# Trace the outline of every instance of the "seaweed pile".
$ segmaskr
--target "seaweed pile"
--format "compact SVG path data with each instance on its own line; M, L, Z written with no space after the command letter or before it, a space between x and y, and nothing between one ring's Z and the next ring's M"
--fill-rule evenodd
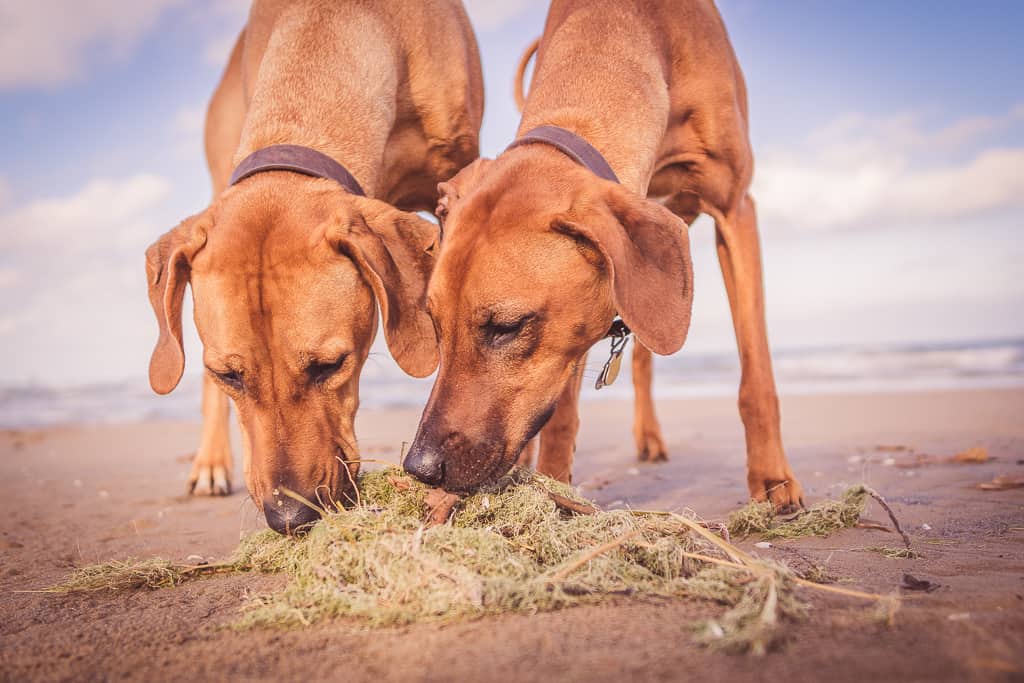
M695 625L699 640L735 651L762 653L782 642L785 622L802 618L808 605L799 597L800 586L817 586L783 564L749 555L693 517L671 513L597 509L570 488L526 469L516 469L491 488L458 501L438 519L438 505L431 491L393 467L359 476L359 504L349 509L328 512L304 537L283 537L267 529L245 538L229 562L185 566L159 560L114 562L82 568L52 591L120 590L143 587L164 588L211 573L259 572L287 574L287 584L278 591L250 600L234 628L300 626L335 617L355 618L370 628L504 613L552 610L625 596L696 598L726 606L718 616ZM799 520L776 524L769 505L753 504L731 516L727 524L732 535L757 533L769 538L824 533L857 523L868 494L860 487L847 492L842 501L830 501L804 512ZM861 597L881 597L820 585L819 588Z

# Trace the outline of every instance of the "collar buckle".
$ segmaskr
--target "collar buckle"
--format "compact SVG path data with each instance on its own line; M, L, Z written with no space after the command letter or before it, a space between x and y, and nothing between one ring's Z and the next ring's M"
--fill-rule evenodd
M631 332L625 322L617 318L611 325L605 337L611 339L610 355L599 375L595 383L595 389L599 390L614 383L620 371L623 354L627 345Z

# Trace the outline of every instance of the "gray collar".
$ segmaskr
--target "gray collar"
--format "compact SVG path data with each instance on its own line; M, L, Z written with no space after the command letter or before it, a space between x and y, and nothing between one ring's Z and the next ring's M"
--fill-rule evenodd
M551 125L542 125L531 130L511 143L506 149L511 149L521 145L533 143L544 143L554 147L601 178L619 183L619 180L607 161L596 149L580 136L566 129Z
M231 177L230 185L234 185L246 178L255 174L268 171L289 171L309 176L334 180L349 193L365 197L365 193L354 177L344 166L328 156L314 149L298 145L283 144L270 146L258 150L247 156L235 169Z

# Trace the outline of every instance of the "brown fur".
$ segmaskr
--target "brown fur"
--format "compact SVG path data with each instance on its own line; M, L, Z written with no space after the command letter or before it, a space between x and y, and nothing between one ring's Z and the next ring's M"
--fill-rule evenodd
M710 0L632 2L554 0L539 45L532 86L524 107L519 135L545 123L561 126L581 135L604 155L623 183L615 188L546 145L522 145L493 160L480 160L441 187L445 238L427 297L440 332L441 369L406 463L409 470L444 486L471 488L493 479L515 461L527 440L540 429L539 470L568 482L575 445L580 372L587 350L602 336L617 311L635 332L634 376L637 398L635 433L639 455L647 460L667 457L651 398L651 352L670 353L682 346L690 312L689 256L686 224L703 212L715 219L719 254L733 315L742 364L739 406L747 437L749 490L753 498L787 508L801 504L802 491L786 460L781 441L778 406L766 336L760 250L753 202L748 193L754 165L747 133L747 107L745 83L718 12ZM525 312L534 315L521 330L498 326L509 338L496 350L487 317L515 318ZM621 252L619 246L631 243L635 251ZM520 64L519 81L530 51Z
M207 114L206 144L215 197L210 207L167 233L146 252L150 298L160 326L160 337L151 362L151 384L160 394L173 390L184 368L180 317L185 286L192 284L196 325L204 347L204 428L191 479L224 494L230 487L227 393L239 411L248 491L257 504L297 519L302 508L283 493L287 488L313 501L347 501L360 456L353 428L360 372L376 333L379 307L389 348L403 370L415 376L427 376L438 365L434 327L424 311L425 286L434 261L437 227L410 212L434 207L437 185L477 155L482 108L482 80L476 43L461 4L454 0L413 3L348 0L256 0ZM366 199L345 193L335 182L286 172L261 173L226 189L231 169L249 153L273 144L297 144L314 148L344 164L366 191Z

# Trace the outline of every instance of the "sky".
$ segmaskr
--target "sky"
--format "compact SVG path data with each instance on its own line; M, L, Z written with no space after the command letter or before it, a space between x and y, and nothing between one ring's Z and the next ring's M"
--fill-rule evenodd
M1024 49L1019 41L1024 2L725 0L718 3L747 80L756 169L753 193L758 203L765 260L770 337L777 348L936 342L1024 336L1024 241L1019 237L1024 211ZM211 192L202 151L202 116L249 6L241 0L37 0L0 2L0 385L70 385L144 378L157 329L146 299L143 252L161 233L208 205ZM492 157L509 143L519 121L511 96L512 76L522 49L541 32L547 5L537 0L472 0L466 4L480 43L487 92L481 154ZM731 321L715 256L713 224L703 216L691 228L696 280L693 324L684 353L734 349ZM188 322L187 373L200 372L198 342Z

